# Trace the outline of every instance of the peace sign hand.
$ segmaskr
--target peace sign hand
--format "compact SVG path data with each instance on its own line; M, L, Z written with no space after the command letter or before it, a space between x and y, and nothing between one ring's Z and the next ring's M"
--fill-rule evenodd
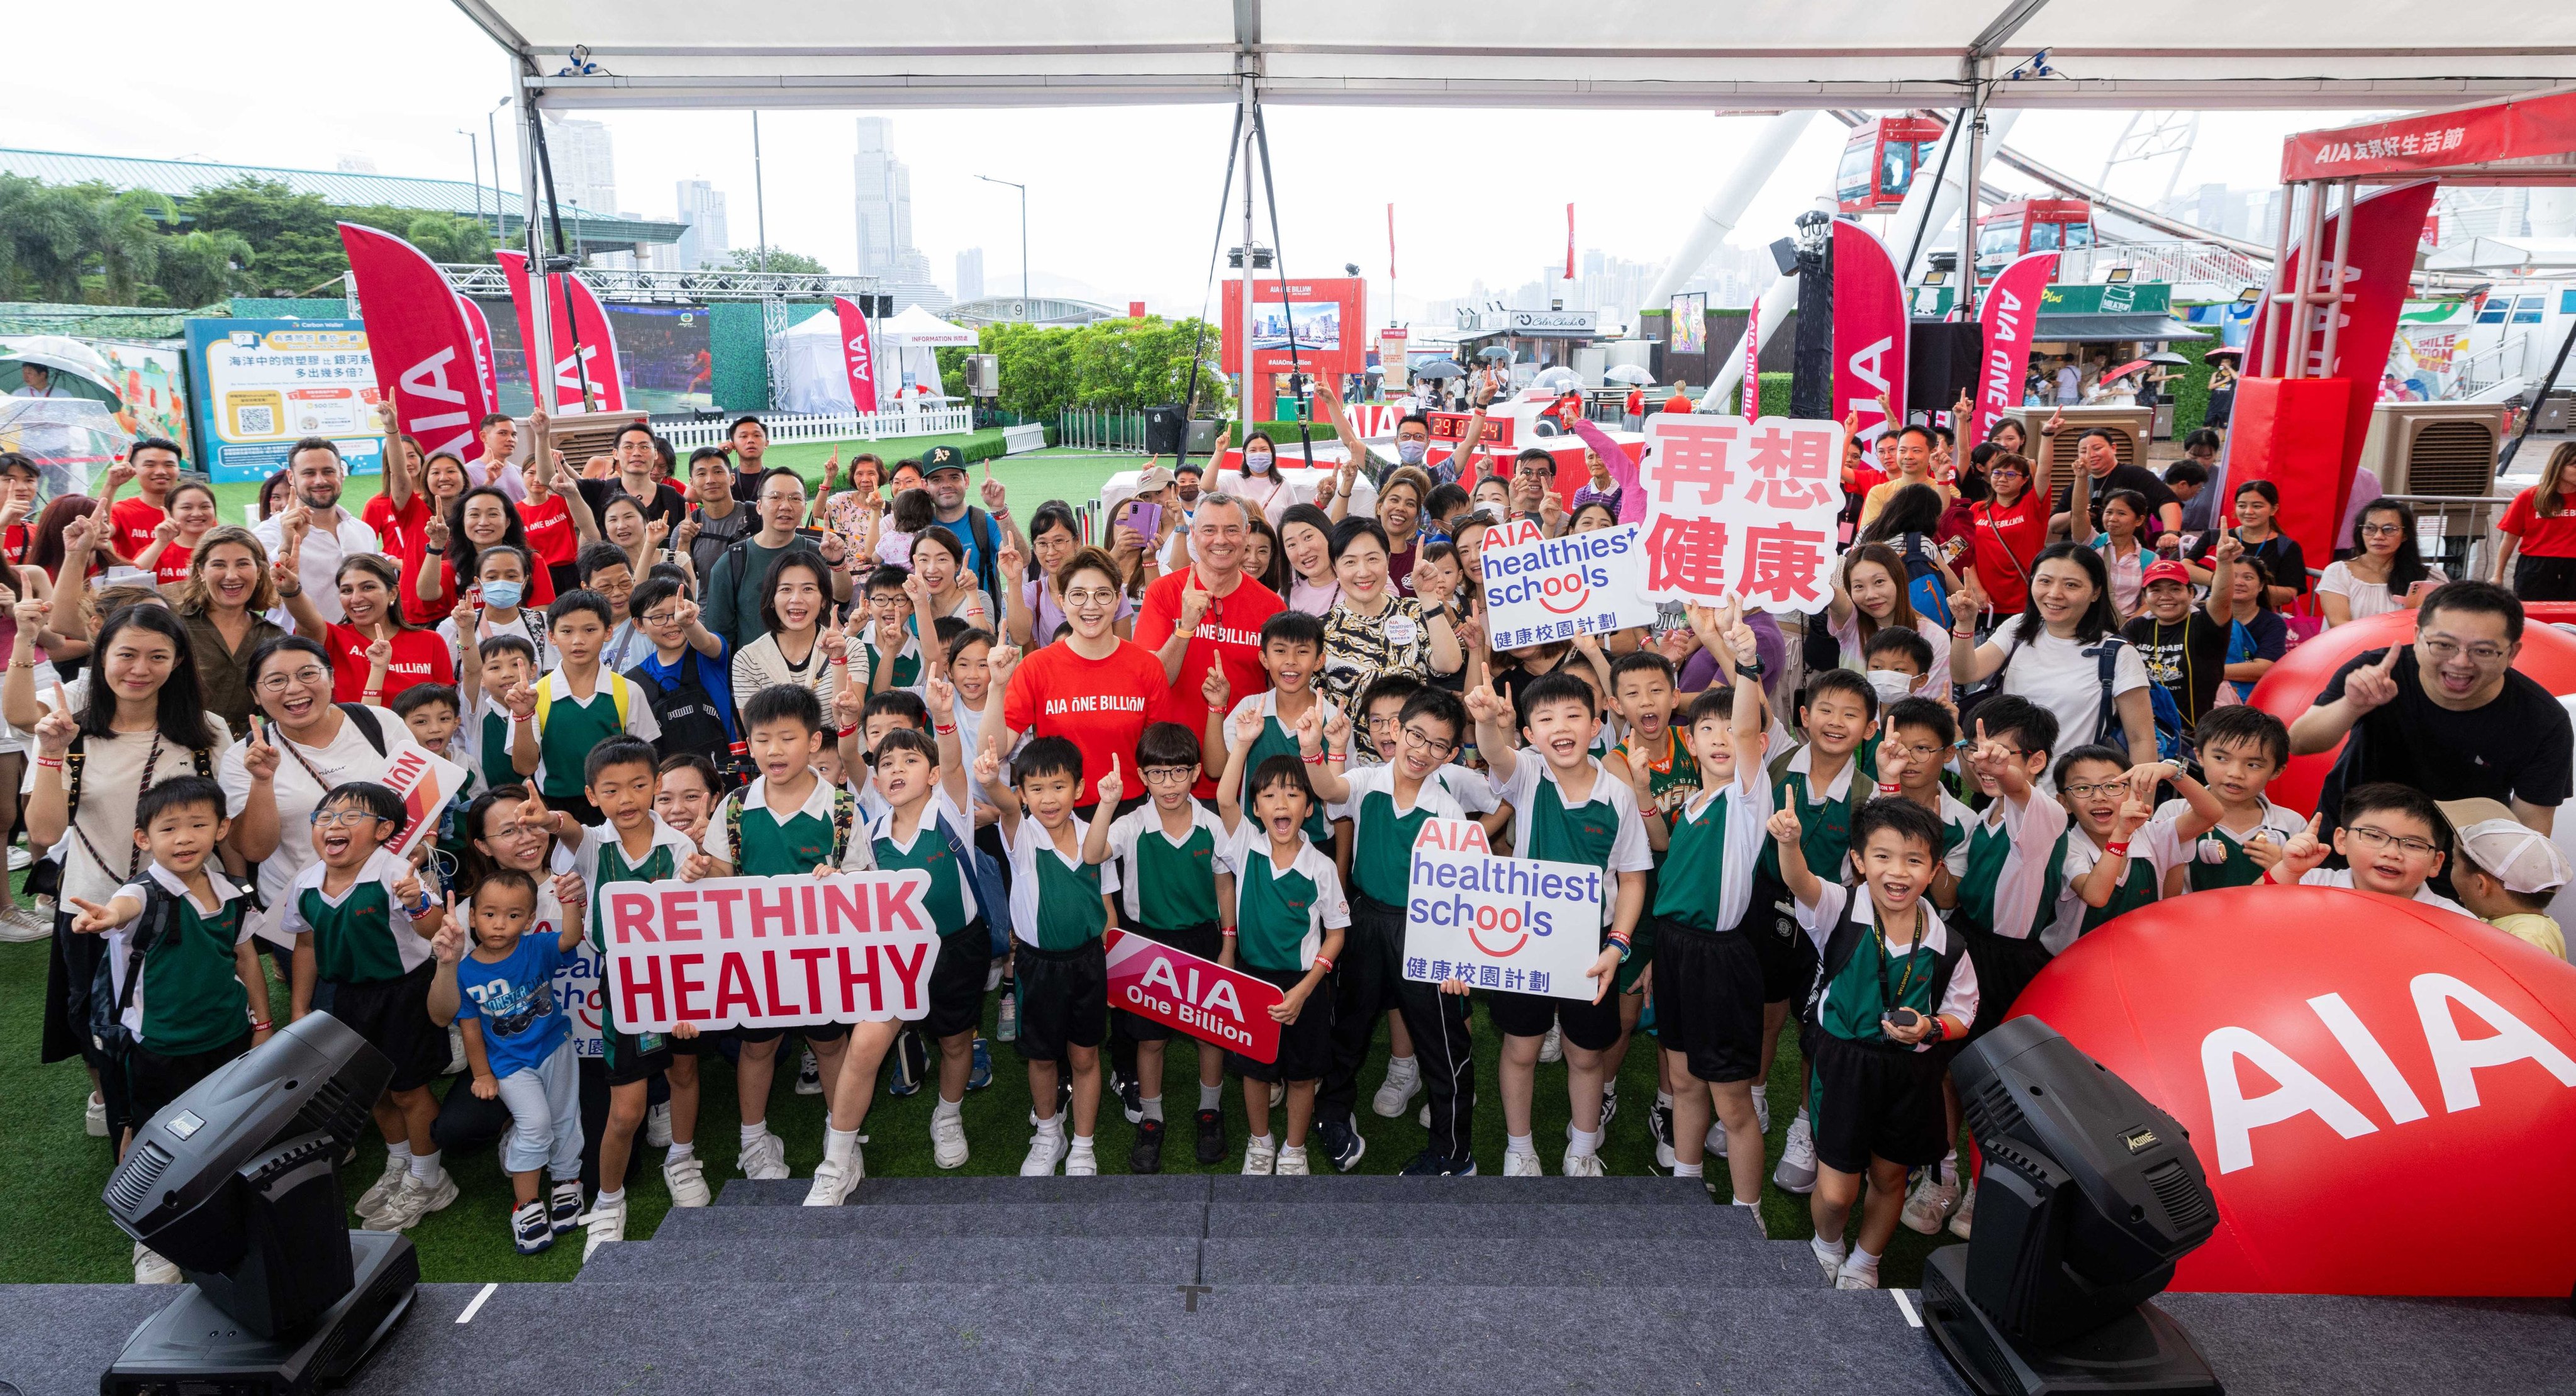
M280 750L266 740L265 730L261 724L253 721L244 752L244 769L255 783L272 781L278 770L282 759Z

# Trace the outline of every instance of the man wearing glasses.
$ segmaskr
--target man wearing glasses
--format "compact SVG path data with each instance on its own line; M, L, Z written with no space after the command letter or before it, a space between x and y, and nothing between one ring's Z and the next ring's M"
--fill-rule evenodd
M2525 618L2514 595L2490 583L2451 582L2431 592L2420 608L2415 644L2365 652L2344 666L2291 728L2292 755L2326 752L2343 742L2343 752L2321 793L2318 809L2335 824L2347 791L2380 782L2400 782L2438 801L2488 797L2508 804L2519 821L2544 835L2551 831L2555 808L2571 794L2571 758L2576 742L2566 711L2544 686L2513 669Z
M851 579L842 568L848 548L837 535L798 527L807 506L803 479L782 468L764 475L755 507L760 519L759 531L733 544L718 558L703 587L704 622L708 630L723 638L732 651L756 641L762 633L760 589L774 561L793 548L817 552L830 571L834 602L849 600Z

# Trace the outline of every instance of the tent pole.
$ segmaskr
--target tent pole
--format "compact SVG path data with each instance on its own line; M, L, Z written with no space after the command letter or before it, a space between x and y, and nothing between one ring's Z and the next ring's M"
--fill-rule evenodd
M1255 428L1255 360L1253 324L1254 306L1254 241L1253 107L1255 80L1248 71L1241 83L1241 129L1244 143L1241 160L1244 176L1240 280L1242 343L1240 402L1246 438Z
M536 94L525 80L534 75L533 67L524 64L514 93L520 126L520 156L524 195L523 243L530 312L530 342L525 348L535 411L553 412L553 334L547 301L552 279L545 274L544 254L538 233L542 225L540 179L538 163L539 119Z

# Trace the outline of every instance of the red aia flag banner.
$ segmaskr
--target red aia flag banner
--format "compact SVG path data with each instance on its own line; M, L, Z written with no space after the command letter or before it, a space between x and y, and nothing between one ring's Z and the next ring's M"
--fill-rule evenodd
M1740 401L1742 415L1750 422L1760 417L1759 357L1760 353L1760 300L1756 297L1748 313L1742 341L1743 365Z
M2324 361L2325 310L2313 308L2290 324L2282 357L2273 360L2275 376L2287 362L2303 361L2305 377L2343 380L2346 394L2341 465L2332 480L2267 476L2261 466L2234 475L2236 480L2273 477L2286 498L2299 491L2318 501L2333 499L2332 510L2310 510L2308 518L2323 521L2303 530L2285 516L2282 526L2317 557L2331 557L2344 540L2336 535L2368 429L2414 265L2416 247L2437 187L2431 180L2370 192L2355 203L2344 274L2345 298L2334 363ZM2268 299L2256 313L2247 342L2249 368L2261 364L2276 308ZM2318 246L2335 247L2342 212L2323 222ZM2320 289L2331 283L2331 267L2321 265L2315 278ZM2287 265L2295 266L2300 256L2295 245ZM2277 271L2273 292L2283 289Z
M2056 253L2036 252L2021 256L2002 271L1986 291L1979 310L1983 346L1973 427L1964 440L1983 443L2007 409L2021 402L2037 318L2046 288L2053 274Z
M556 357L553 410L582 411L585 381L593 397L595 411L620 411L626 409L616 343L603 307L590 287L576 276L557 274L548 278L547 308L551 348ZM524 252L503 250L495 253L509 283L524 346L533 345L533 323ZM572 308L568 327L564 307L567 296Z
M1280 989L1264 981L1142 936L1112 928L1105 937L1107 994L1110 1004L1265 1064L1276 1059L1280 1027L1269 1011L1284 999Z
M486 400L497 403L499 399L491 333L487 317L476 302L460 293L457 297L458 309L464 320L474 355L477 376Z
M1832 241L1834 402L1845 415L1859 414L1861 439L1872 442L1883 432L1902 424L1901 418L1891 419L1879 404L1882 397L1902 412L1910 331L1908 303L1890 254L1875 235L1849 219L1835 221Z
M427 452L450 451L463 458L477 454L474 426L495 407L478 364L473 334L456 296L433 262L404 239L361 225L341 223L338 227L357 287L379 391L398 395L402 430L418 438Z
M2406 174L2502 161L2565 155L2576 148L2576 92L2564 91L2444 112L2421 113L2342 128L2293 134L2284 141L2281 179L2285 182Z
M608 885L600 893L609 987L619 1026L633 1032L664 1033L686 1021L703 1029L786 1026L805 1021L916 1020L926 1015L928 986L941 941L923 902L929 883L926 873L908 870L814 877L732 878Z
M1639 479L1646 501L1644 556L1648 597L1712 605L1732 593L1749 609L1812 614L1825 608L1832 596L1829 572L1837 560L1836 515L1843 499L1836 478L1845 434L1837 423L1781 418L1752 422L1738 417L1693 413L1655 413L1644 419L1647 442Z
M855 411L863 414L877 412L879 403L872 331L860 307L846 297L836 297L834 303L839 325L845 369Z

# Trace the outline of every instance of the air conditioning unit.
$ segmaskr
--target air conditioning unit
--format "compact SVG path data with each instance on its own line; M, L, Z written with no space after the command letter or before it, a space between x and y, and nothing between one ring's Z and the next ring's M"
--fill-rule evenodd
M966 356L967 389L970 396L988 398L997 397L999 390L998 356L990 354L975 354Z
M2497 403L2431 401L2379 403L2374 409L2359 462L2380 480L2382 494L2427 499L2460 499L2463 507L2415 506L2419 517L2439 512L2448 536L2468 536L2485 511L2464 504L2490 496L2503 432L2504 406Z
M2006 408L2002 419L2019 422L2029 440L2032 454L2046 448L2053 481L2071 481L2080 438L2086 430L2101 429L2110 432L2119 464L2147 463L2146 438L2153 415L2150 409L2132 405L2074 405L2061 409L2047 404ZM2058 435L2043 443L2040 434L2042 427L2062 409L2064 422ZM1963 450L1973 448L1974 443L1967 443Z

